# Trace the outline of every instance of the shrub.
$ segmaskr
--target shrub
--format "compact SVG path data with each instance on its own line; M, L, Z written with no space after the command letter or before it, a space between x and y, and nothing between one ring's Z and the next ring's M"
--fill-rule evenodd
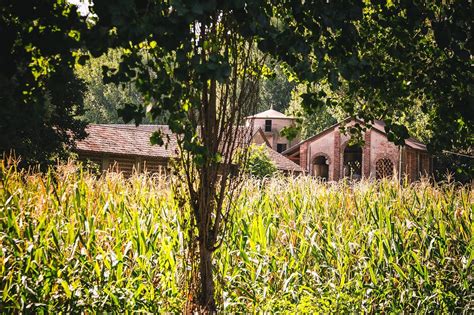
M278 171L275 165L268 155L267 150L268 150L264 144L259 146L252 144L249 149L250 150L249 155L247 162L246 169L248 173L257 178L271 177L273 175Z

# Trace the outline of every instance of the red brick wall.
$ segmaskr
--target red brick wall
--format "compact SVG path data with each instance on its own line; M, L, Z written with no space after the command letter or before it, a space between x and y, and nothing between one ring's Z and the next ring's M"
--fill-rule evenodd
M334 153L333 157L332 166L333 172L332 170L333 177L332 175L332 180L339 180L341 177L340 173L341 167L341 154L340 150L341 140L341 135L339 131L339 129L336 129L334 133Z
M370 174L374 179L376 176L376 169L377 161L384 159L389 159L392 163L394 167L394 172L398 170L399 158L400 154L399 147L392 143L387 140L386 136L376 131L372 130L371 133L371 139L370 144L371 148L370 157Z
M368 130L365 134L364 139L365 143L364 143L362 160L363 166L363 176L368 178L371 174L371 167L370 169L371 163L371 130Z
M362 150L362 176L376 178L376 163L381 159L389 159L393 166L393 175L396 172L401 172L402 177L406 175L410 181L418 180L420 174L429 174L431 169L431 162L430 157L427 153L418 151L407 147L403 147L402 158L402 167L399 171L400 159L400 148L387 140L386 135L373 129L366 132L364 136L365 144ZM329 180L337 181L343 177L342 170L342 161L344 152L341 146L349 140L350 135L342 135L337 127L335 130L324 134L310 142L306 142L301 145L299 149L299 165L306 171L310 170L308 163L312 163L316 156L323 155L327 157L329 161Z
M303 170L308 171L307 156L308 147L308 143L306 142L300 146L300 166Z

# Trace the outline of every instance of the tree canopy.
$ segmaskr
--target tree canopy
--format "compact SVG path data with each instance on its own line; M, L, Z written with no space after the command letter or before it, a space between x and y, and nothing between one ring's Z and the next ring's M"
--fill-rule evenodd
M81 113L80 92L84 86L68 72L74 61L83 61L87 57L73 51L81 46L97 57L115 47L125 50L121 64L103 68L109 82L129 81L148 94L141 105L131 100L121 113L126 119L143 117L148 113L151 118L167 116L173 131L185 133L182 99L188 98L179 83L187 81L186 74L193 69L203 73L208 71L221 78L227 75L225 56L203 62L197 58L188 60L194 33L199 32L199 23L207 17L226 12L235 19L237 33L246 38L254 38L260 51L289 69L290 76L309 87L302 99L307 108L316 108L332 101L315 89L316 83L326 80L334 90L347 81L347 101L343 107L347 113L368 120L385 119L391 139L400 143L407 135L407 130L402 122L414 106L429 116L430 148L454 150L472 147L473 104L472 99L472 44L470 4L467 0L437 3L426 3L409 0L397 1L307 1L303 3L282 0L277 4L264 1L228 1L224 4L213 1L188 2L184 1L143 2L130 0L117 3L95 1L90 8L89 24L79 17L75 9L64 1L43 3L39 1L27 7L8 0L2 7L2 55L3 117L10 117L2 122L2 149L15 147L25 154L34 151L33 147L40 139L32 140L42 122L51 137L40 137L55 145L39 146L52 149L60 142L68 143L65 133L59 132L58 124L63 124L78 137L83 126L78 120L66 118ZM47 110L47 95L59 93L46 90L52 72L64 82L69 82L76 93L69 93L57 110ZM145 72L153 58L147 59L145 52L159 55L161 64L156 72ZM21 117L39 120L26 124L30 130L19 131ZM26 108L17 104L22 103L37 104ZM71 108L69 112L62 114L60 108ZM33 150L20 149L19 142ZM48 112L58 116L54 123ZM264 83L263 90L271 90L271 86ZM15 140L14 133L22 136Z
M408 135L407 129L399 120L417 105L423 113L430 115L431 119L427 127L433 133L428 143L430 148L435 150L471 147L473 143L473 125L474 107L472 94L473 78L471 67L473 43L471 29L472 12L469 1L430 3L411 1L392 1L388 2L368 1L353 11L347 8L343 11L357 15L357 21L339 26L340 39L330 46L330 51L343 50L342 58L335 58L319 50L320 43L315 41L305 58L287 60L295 72L310 88L314 88L314 83L322 78L327 79L333 89L337 89L345 81L348 87L346 91L348 98L344 108L349 114L368 120L379 119L385 120L390 138L400 144ZM322 25L315 26L310 7L300 13L301 17L294 15L289 17L287 24L292 25L305 34L315 30L320 30ZM318 91L310 92L303 97L308 107L320 106L318 100L325 96ZM321 76L320 67L329 69Z
M80 46L81 34L85 31L86 25L78 15L75 7L63 1L37 1L27 4L16 1L2 1L0 23L0 37L2 41L0 48L0 152L10 153L11 149L28 164L45 163L53 157L64 156L77 138L85 137L84 130L85 123L75 118L82 113L82 93L84 89L84 83L73 75L73 67L77 58L72 51Z

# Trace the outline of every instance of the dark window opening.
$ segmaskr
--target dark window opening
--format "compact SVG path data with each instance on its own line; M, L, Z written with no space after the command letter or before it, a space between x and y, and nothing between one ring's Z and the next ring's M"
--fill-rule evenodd
M328 180L329 176L329 163L326 157L324 156L318 156L313 160L312 173L314 177L320 178L324 180Z
M360 178L362 175L362 148L356 144L352 146L347 146L344 151L344 176L356 179Z
M272 130L272 120L265 120L265 132L271 132Z
M287 144L283 144L279 143L277 145L277 152L281 153L282 152L286 150L287 148Z

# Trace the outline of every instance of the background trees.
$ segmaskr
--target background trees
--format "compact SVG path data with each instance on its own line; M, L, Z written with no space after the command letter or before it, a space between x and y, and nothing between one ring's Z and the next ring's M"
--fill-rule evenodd
M265 78L261 81L259 95L259 104L255 111L260 112L272 108L280 112L285 112L289 105L291 100L292 92L295 88L297 84L294 81L290 82L287 76L283 72L278 64L272 67L272 75Z
M277 168L273 162L268 155L267 150L267 146L264 144L259 146L254 144L252 144L249 149L249 152L243 154L248 154L245 165L243 165L245 172L257 178L261 179L267 177L271 177L278 172Z
M102 56L88 59L83 65L76 65L75 72L78 77L84 81L86 88L84 92L84 120L90 123L123 123L123 119L118 114L118 110L122 108L127 104L132 104L136 107L143 102L139 92L133 82L128 82L117 85L113 83L104 84L103 66L110 68L118 68L121 58L123 52L119 49L110 49Z
M471 69L472 44L470 2L461 1L442 3L418 3L410 1L403 1L393 5L373 4L367 8L367 12L360 24L360 32L361 39L358 43L358 50L363 53L354 67L351 75L346 74L346 79L350 80L349 90L352 95L357 94L366 106L361 111L368 118L380 116L389 123L389 128L396 133L403 135L401 124L397 121L416 107L423 113L429 115L430 120L426 127L433 133L428 142L431 148L437 150L470 147L473 142L473 120L472 85L473 77Z

